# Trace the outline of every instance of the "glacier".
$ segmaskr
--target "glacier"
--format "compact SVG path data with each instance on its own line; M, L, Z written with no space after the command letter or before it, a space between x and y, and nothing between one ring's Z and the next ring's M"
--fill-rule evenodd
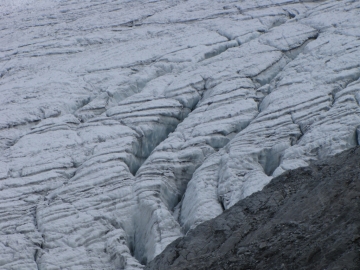
M127 1L91 0L13 0L0 3L0 224L0 269L141 269L169 244L201 223L217 216L240 200L263 188L273 178L283 173L335 155L359 144L360 116L360 2L355 0L327 1L269 0L192 0Z

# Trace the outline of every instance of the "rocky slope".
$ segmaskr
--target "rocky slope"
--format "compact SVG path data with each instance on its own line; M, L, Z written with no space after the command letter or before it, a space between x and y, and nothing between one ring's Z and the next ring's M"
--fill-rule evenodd
M360 148L356 147L326 161L316 162L308 167L289 171L274 179L261 191L255 193L236 204L214 219L203 223L192 230L184 237L178 239L169 245L163 252L147 265L146 269L180 269L292 269L360 269Z
M263 188L274 177L288 170L309 165L310 161L332 156L359 144L358 128L360 121L360 2L351 0L333 1L255 0L192 0L131 1L123 0L3 0L0 4L0 213L0 269L141 269L170 243L199 224L217 216L240 200Z

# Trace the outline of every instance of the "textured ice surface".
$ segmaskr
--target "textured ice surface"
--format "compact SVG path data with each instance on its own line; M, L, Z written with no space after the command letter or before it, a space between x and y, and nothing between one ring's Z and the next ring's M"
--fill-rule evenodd
M9 1L0 2L0 255L0 269L139 269L158 254L172 241L200 223L218 215L241 199L261 189L275 176L287 170L307 165L310 160L326 158L358 144L360 125L360 3L356 1L252 1L210 0L178 1L81 1L39 0Z

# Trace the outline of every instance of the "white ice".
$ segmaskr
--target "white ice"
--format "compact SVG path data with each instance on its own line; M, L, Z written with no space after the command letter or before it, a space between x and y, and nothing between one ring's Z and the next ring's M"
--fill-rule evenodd
M286 171L307 165L311 161L334 155L359 144L360 108L360 2L347 0L310 1L282 0L269 1L197 0L128 1L70 0L5 0L0 3L0 252L0 269L140 269L174 240L202 222L217 216L243 198L261 189L274 177Z

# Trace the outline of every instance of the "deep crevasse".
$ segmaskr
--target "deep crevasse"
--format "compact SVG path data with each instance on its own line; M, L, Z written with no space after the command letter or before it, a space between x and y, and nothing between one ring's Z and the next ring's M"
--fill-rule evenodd
M113 269L117 268L136 269L162 251L165 246L192 227L219 214L239 200L262 188L274 176L284 171L306 165L309 160L320 159L340 152L358 143L360 73L359 50L359 3L352 1L317 1L302 3L298 1L264 1L260 4L252 1L200 1L114 2L78 1L63 2L48 0L18 7L8 5L1 20L0 83L1 98L0 137L0 179L1 221L0 248L2 256L0 269Z

